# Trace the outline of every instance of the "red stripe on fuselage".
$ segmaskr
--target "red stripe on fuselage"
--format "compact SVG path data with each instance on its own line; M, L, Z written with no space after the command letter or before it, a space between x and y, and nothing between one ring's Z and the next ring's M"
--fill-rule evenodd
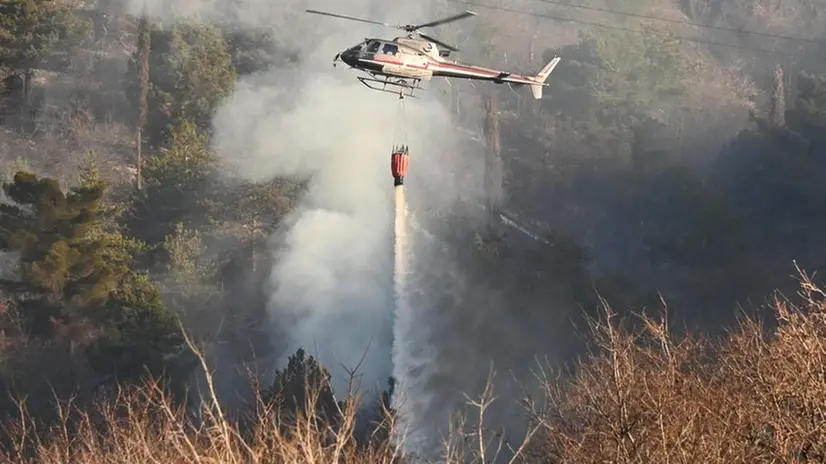
M464 66L438 62L429 61L423 66L411 64L381 56L376 56L373 61L381 63L402 66L423 70L431 70L435 72L441 71L448 72L454 71L455 72L470 74L480 74L489 77L496 77L500 75L500 72L476 68L469 66ZM520 75L510 75L506 78L528 84L534 82Z
M436 63L436 66L441 69L448 71L453 70L463 72L478 74L483 74L492 77L498 76L501 73L494 71L490 71L467 66L456 65L444 63Z
M416 69L427 70L429 67L429 63L424 66L422 66L406 63L400 61L389 59L382 57L375 57L373 61L379 62L379 63L403 66Z
M404 63L403 62L386 58L382 56L377 56L372 60L375 61L390 64L401 65Z

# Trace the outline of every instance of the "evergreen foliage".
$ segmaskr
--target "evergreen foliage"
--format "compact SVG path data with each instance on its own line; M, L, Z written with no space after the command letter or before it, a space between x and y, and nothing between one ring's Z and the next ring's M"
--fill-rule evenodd
M167 146L172 143L174 129L188 121L194 123L199 130L207 132L211 129L211 118L218 104L229 95L234 86L236 75L226 41L219 29L208 26L187 23L175 25L167 29L152 27L150 35L149 78L148 109L146 125L147 141L153 147ZM130 63L126 78L125 87L131 101L138 102L140 85L138 55Z
M46 66L50 68L59 69L66 64L65 55L71 47L79 45L89 31L90 26L73 15L71 9L61 2L52 0L10 0L0 3L0 65L23 72ZM43 63L47 59L51 59L52 63Z
M207 148L207 137L199 132L194 122L184 121L173 131L170 147L147 159L143 169L144 189L136 194L132 215L131 229L133 234L151 245L161 244L179 221L188 227L205 222L208 209L208 197L214 193L214 177L217 167L217 159Z
M177 326L162 304L158 290L146 275L133 270L135 254L141 249L139 244L104 226L106 210L101 202L107 185L90 169L79 185L65 193L55 180L20 171L3 188L9 200L0 205L0 250L16 253L19 257L19 277L2 281L2 289L17 299L26 328L33 336L47 338L66 337L86 349L91 365L100 373L129 378L141 374L146 367L157 374L162 366L163 356L175 350L181 341Z
M297 417L307 418L329 424L336 424L341 417L340 411L344 404L337 402L330 383L331 375L312 355L306 356L304 349L299 349L289 357L287 366L282 370L277 370L273 384L270 388L264 391L262 397L265 402L277 405L280 416L285 424L293 424Z

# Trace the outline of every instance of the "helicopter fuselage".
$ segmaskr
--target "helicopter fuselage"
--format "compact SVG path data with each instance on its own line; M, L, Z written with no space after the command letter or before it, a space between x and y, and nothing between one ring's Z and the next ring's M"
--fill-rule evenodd
M407 32L407 37L397 37L391 40L375 38L367 38L363 42L337 54L333 61L334 67L339 59L352 68L366 72L373 77L358 77L362 83L374 90L388 91L387 86L401 88L400 98L403 98L403 89L410 89L410 96L421 81L439 77L492 81L498 84L506 83L529 86L535 99L541 99L544 87L547 79L560 60L556 55L534 76L525 76L506 71L497 70L448 60L450 53L459 49L420 32L421 28L438 26L477 15L470 10L434 21L418 24L395 25L363 18L315 10L307 9L306 12L395 28ZM382 88L371 87L368 82L383 84Z
M451 52L440 50L437 45L427 40L405 37L398 37L392 40L371 38L338 54L336 58L353 68L363 70L371 74L394 78L420 80L429 80L433 77L459 78L492 81L498 83L508 83L531 85L548 85L538 82L535 78L498 70L446 60Z
M340 53L340 60L352 68L364 70L371 74L410 79L428 80L433 77L434 73L430 65L430 57L424 52L428 47L422 43L414 43L413 46L394 40L390 41L378 39L369 39Z

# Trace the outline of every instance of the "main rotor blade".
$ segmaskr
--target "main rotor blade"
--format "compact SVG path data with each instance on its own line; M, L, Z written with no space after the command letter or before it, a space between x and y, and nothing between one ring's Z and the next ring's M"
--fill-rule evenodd
M418 35L423 38L430 41L435 43L441 48L447 49L454 52L459 51L458 48L452 46L440 41L439 40L424 34L420 33Z
M339 18L352 20L367 23L386 26L389 27L396 27L390 24L374 21L355 17L337 14L320 11L317 10L307 9L306 12L311 13L328 16Z
M444 24L466 18L466 17L475 16L478 14L471 11L465 11L465 12L449 17L434 21L422 24L415 26L416 29L419 29L427 27L433 27L439 25Z

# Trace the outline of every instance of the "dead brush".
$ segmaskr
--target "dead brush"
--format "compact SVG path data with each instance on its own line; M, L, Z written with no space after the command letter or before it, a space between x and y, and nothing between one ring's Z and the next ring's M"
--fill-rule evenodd
M497 457L515 463L778 463L826 462L826 295L801 271L801 291L797 302L777 296L772 305L778 324L770 330L755 318L744 317L724 340L715 342L696 335L672 336L666 320L639 315L641 323L636 329L620 321L604 300L600 318L588 320L596 348L579 363L575 372L562 381L544 375L543 401L524 401L522 405L529 414L529 429L521 444L510 444L484 425L485 411L496 398L492 388L492 373L480 398L467 401L479 414L479 421L457 420L444 444L443 463L490 462ZM349 390L344 401L336 401L336 412L319 412L321 384L311 382L300 401L304 408L283 408L284 400L259 396L246 422L227 417L217 401L207 363L190 342L205 372L208 398L201 400L197 420L157 383L149 382L140 388L120 389L110 400L100 401L92 411L70 404L60 407L58 424L49 428L34 422L21 402L18 417L1 425L5 447L0 453L1 462L97 463L339 463L404 464L397 445L389 437L400 437L390 412L377 432L360 441L356 428L356 417L361 398Z
M61 408L57 424L50 426L35 423L24 402L20 402L18 418L4 424L1 430L8 446L0 452L0 462L73 464L124 463L173 463L178 462L212 464L271 463L275 464L309 463L388 464L400 462L393 447L385 443L370 442L358 447L354 434L357 398L351 400L351 407L342 408L335 424L320 419L314 408L318 403L318 388L308 388L303 411L291 415L287 421L275 402L258 398L252 426L246 427L227 417L215 398L212 376L201 353L186 339L204 368L209 399L202 399L197 420L155 381L149 381L139 387L118 389L111 400L99 402L91 411L71 404Z
M802 271L800 304L776 297L772 305L779 325L770 332L758 320L745 316L724 341L715 344L701 337L685 336L678 341L667 332L665 323L640 315L643 329L632 331L614 321L615 313L604 303L602 317L589 323L598 350L579 364L575 376L563 385L546 381L546 393L554 405L542 434L531 444L534 462L575 463L777 463L826 462L826 304L823 292Z

